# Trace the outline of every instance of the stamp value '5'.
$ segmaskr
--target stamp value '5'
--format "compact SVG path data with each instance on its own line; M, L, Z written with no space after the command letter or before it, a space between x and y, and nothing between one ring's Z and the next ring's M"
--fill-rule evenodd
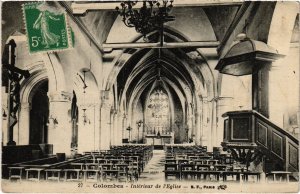
M68 49L70 45L68 29L66 21L66 17L64 12L52 6L47 5L47 3L43 2L32 3L24 4L23 9L24 16L27 34L28 44L29 49L30 53L34 53L44 51L54 51L59 50Z

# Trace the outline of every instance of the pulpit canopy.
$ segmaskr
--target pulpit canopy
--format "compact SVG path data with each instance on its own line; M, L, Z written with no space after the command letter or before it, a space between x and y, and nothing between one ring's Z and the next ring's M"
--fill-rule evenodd
M263 42L254 40L247 38L245 38L238 43L232 46L224 57L220 59L215 69L221 73L226 74L237 76L248 75L253 73L255 69L260 67L259 66L263 64L260 62L270 62L274 61L279 58L283 57L284 55L279 54L278 51Z

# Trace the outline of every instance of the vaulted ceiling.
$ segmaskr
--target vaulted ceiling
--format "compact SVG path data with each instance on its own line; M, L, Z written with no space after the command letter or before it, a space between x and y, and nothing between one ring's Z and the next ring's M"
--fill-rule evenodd
M179 29L181 24L188 23L197 27L197 25L206 25L198 27L202 27L196 31L190 31L190 33L201 33L202 32L203 41L207 40L211 40L211 34L205 32L206 28L212 27L217 40L221 41L223 37L227 29L228 29L240 6L239 4L235 4L231 5L225 5L201 7L178 7L172 9L171 15L174 15L176 18L175 22L172 22L165 24L171 28ZM105 42L111 28L116 21L114 20L118 19L120 20L122 19L117 17L117 12L114 10L99 10L87 12L84 16L77 16L84 24L99 42L101 43ZM176 25L177 22L179 25Z
M171 88L177 86L177 93L179 92L185 96L186 88L190 91L195 91L196 87L190 72L178 57L180 52L182 56L197 49L193 48L185 48L183 49L164 49L160 50L156 49L124 49L122 53L130 53L130 58L121 68L118 74L116 82L119 99L123 97L128 99L133 95L139 94L139 90L145 90L152 85L158 80L158 73L160 74L161 80L167 86ZM176 20L165 24L164 41L167 42L207 41L220 41L229 27L241 4L228 5L192 7L174 7L170 14L175 16ZM143 42L141 36L132 29L125 26L115 10L99 10L87 12L84 16L77 16L84 24L99 43ZM148 35L149 42L159 42L159 32L153 32ZM198 78L205 88L204 80L200 72ZM206 59L202 58L204 64ZM169 85L173 82L173 86Z

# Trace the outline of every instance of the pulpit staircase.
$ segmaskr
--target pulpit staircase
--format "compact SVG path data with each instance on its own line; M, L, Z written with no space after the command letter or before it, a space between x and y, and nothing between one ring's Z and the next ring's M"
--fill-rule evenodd
M234 111L225 113L222 117L225 117L224 124L224 139L221 144L224 150L228 150L236 160L249 165L249 163L258 158L264 165L264 170L267 175L275 172L290 172L291 177L292 177L299 181L299 140L291 134L276 125L263 115L253 110L247 111Z

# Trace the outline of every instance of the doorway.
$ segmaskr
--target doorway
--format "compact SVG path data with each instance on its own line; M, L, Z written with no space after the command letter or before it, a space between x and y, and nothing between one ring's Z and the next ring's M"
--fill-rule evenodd
M48 89L48 81L44 81L40 84L36 84L38 85L33 88L33 93L31 105L30 116L30 134L29 143L32 144L46 144L48 141L48 128L47 124L49 115L49 100L47 95Z

